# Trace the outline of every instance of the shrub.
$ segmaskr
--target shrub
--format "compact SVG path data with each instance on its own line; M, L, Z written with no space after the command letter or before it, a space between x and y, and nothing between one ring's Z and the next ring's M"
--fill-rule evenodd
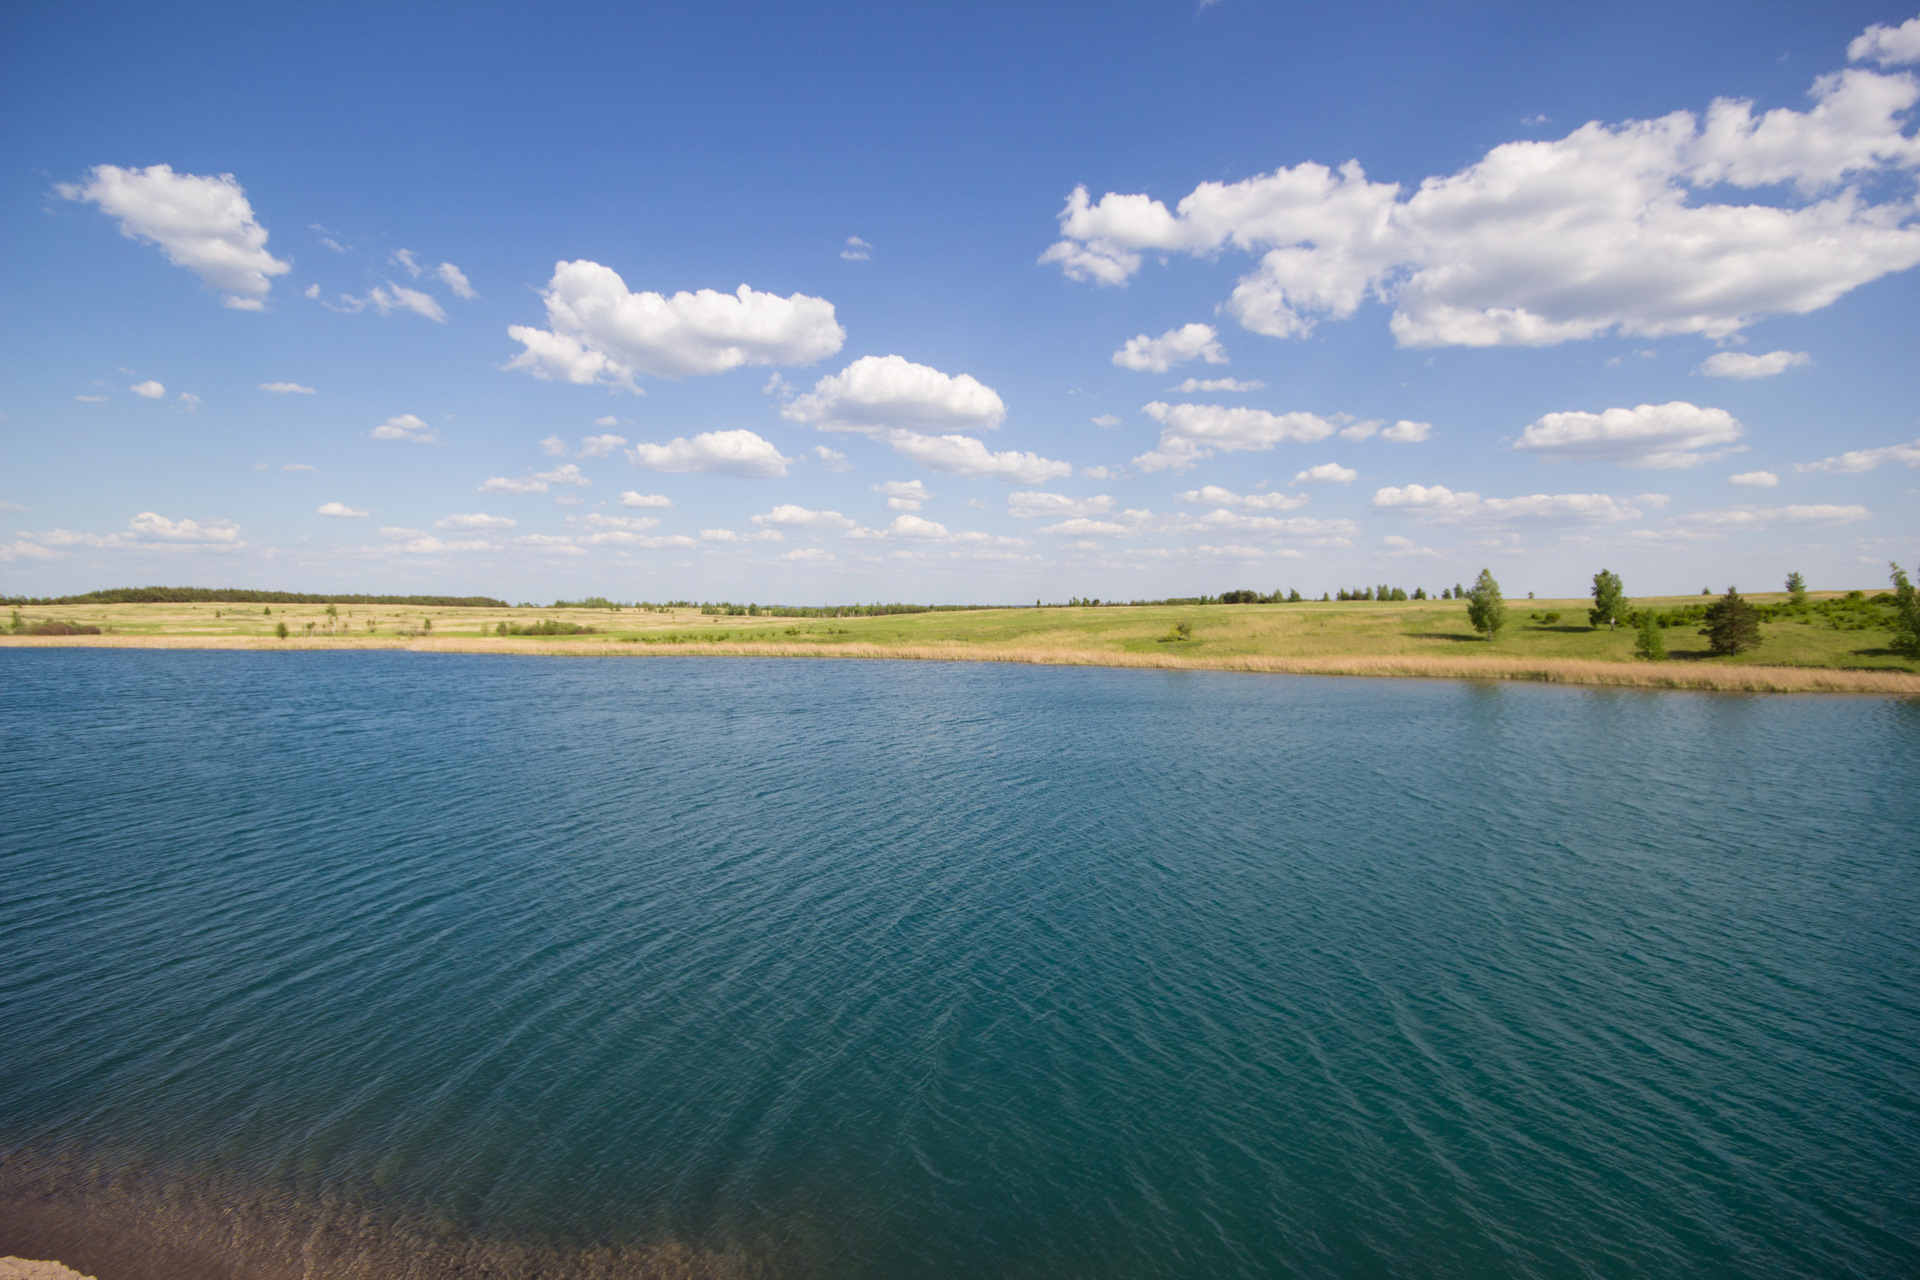
M1716 655L1735 655L1753 649L1761 643L1759 614L1732 586L1729 591L1707 610L1709 648Z

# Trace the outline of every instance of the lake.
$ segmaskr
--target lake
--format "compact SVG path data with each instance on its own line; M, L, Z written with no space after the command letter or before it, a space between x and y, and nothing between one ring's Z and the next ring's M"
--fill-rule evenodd
M1916 1275L1920 1261L1920 702L950 663L51 650L0 652L0 1253L58 1257L102 1276L671 1275L841 1277Z

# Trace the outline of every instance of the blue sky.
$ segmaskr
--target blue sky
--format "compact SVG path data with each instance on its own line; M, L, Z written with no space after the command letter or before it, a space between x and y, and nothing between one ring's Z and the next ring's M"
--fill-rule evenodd
M1002 602L1391 583L1439 589L1490 566L1510 593L1575 594L1605 565L1640 593L1774 587L1793 568L1817 586L1874 586L1889 559L1920 560L1920 211L1920 17L1887 4L1313 6L1221 0L1214 4L869 6L9 6L0 17L0 315L8 356L0 370L0 591L41 595L136 583L633 598Z

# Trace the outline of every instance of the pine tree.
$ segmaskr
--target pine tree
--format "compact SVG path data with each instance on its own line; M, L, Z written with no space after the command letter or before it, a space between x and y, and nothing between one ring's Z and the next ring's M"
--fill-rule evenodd
M1490 642L1506 622L1506 609L1499 586L1488 569L1483 569L1477 579L1474 587L1467 593L1469 621L1477 633L1483 633Z
M1628 604L1621 579L1610 571L1603 569L1594 576L1592 593L1596 605L1589 611L1590 625L1596 628L1604 622L1611 631L1628 616Z
M1757 647L1761 640L1758 613L1732 586L1728 592L1707 609L1709 648L1716 655L1735 655Z
M1653 610L1647 609L1639 612L1638 616L1635 649L1638 655L1649 660L1660 660L1666 656L1664 638Z
M1895 617L1892 625L1893 637L1890 647L1898 654L1911 660L1920 661L1920 596L1906 574L1897 563L1891 563Z

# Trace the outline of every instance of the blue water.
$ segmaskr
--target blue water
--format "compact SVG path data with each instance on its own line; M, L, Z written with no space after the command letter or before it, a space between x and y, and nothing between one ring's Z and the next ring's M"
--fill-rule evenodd
M768 1275L858 1277L1916 1275L1920 1260L1920 703L1888 699L1737 696L961 664L12 650L0 657L0 1191L0 1254L34 1242L23 1181L46 1203L84 1181L98 1237L137 1217L143 1232L209 1238L196 1213L338 1220L331 1247L352 1255L348 1221L422 1224L496 1247L660 1249Z

